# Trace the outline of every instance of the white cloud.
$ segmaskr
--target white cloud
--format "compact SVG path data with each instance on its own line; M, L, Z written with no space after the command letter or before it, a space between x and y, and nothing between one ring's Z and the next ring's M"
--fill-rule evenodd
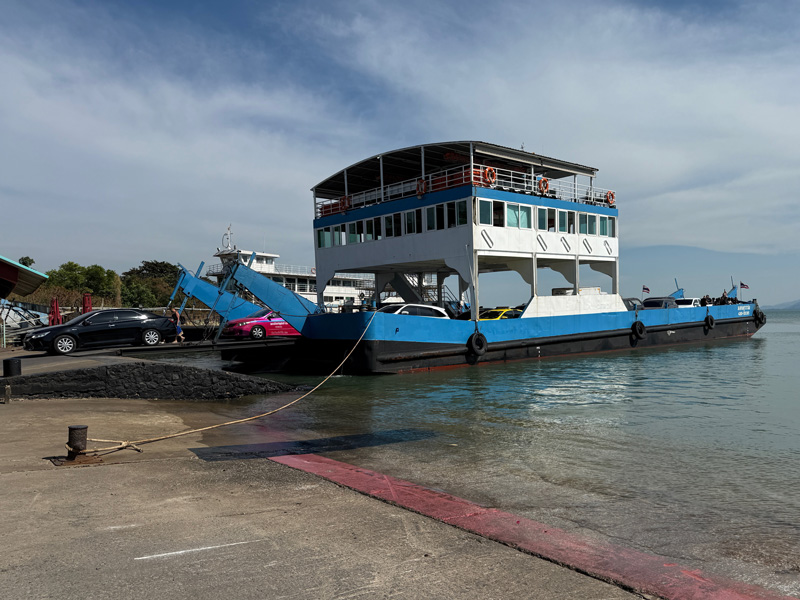
M3 253L33 256L44 269L70 259L124 270L149 257L195 264L208 255L231 221L241 245L274 250L293 262L311 261L311 186L333 172L377 152L418 143L456 139L482 139L599 167L601 186L617 189L624 245L685 244L726 251L734 239L738 251L774 253L800 250L794 176L798 162L798 45L792 34L794 14L770 3L690 20L688 11L668 13L649 4L569 2L558 4L500 3L394 4L363 2L348 6L305 4L266 9L247 36L217 33L191 21L126 21L100 4L84 8L53 2L48 11L12 4L0 33L0 196L4 218ZM293 54L274 44L294 39Z

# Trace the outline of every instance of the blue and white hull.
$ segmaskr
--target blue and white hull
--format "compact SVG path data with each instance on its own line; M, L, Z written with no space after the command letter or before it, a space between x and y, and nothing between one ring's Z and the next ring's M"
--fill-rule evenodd
M476 352L470 341L475 332L475 322L369 312L312 315L308 318L289 369L299 371L331 369L344 359L366 328L366 333L344 365L343 373L395 373L526 359L536 359L577 354L627 350L752 336L762 325L764 318L754 303L685 309L666 309L599 314L544 317L479 322L479 331L486 339L486 347ZM637 320L644 325L644 335L638 336L634 324ZM709 327L708 315L713 316L713 327Z

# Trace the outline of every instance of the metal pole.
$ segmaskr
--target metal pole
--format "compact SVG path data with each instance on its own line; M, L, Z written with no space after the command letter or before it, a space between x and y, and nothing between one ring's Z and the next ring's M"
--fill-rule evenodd
M383 163L383 159L382 154L379 158L380 174L381 196L381 202L385 201L384 200L384 182Z

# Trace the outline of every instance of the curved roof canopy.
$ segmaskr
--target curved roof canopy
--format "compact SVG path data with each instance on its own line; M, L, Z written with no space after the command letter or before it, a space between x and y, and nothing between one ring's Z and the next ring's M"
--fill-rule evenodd
M335 198L377 188L381 185L381 170L384 185L404 181L460 165L470 164L470 149L472 149L474 163L514 170L531 169L534 174L556 179L574 175L594 177L597 172L595 168L556 159L521 150L478 141L454 141L409 147L376 155L356 163L329 177L312 188L316 198Z
M25 296L35 291L42 283L48 279L48 276L35 270L20 264L15 261L0 256L0 298L5 298L13 292L21 296Z

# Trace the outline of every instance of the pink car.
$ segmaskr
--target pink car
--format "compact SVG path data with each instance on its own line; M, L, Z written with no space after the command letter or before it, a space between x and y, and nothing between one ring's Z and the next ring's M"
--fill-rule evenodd
M299 336L300 333L279 316L269 309L263 309L244 318L236 319L227 322L221 334L222 337L240 339L249 337L254 340L261 340L268 336Z

